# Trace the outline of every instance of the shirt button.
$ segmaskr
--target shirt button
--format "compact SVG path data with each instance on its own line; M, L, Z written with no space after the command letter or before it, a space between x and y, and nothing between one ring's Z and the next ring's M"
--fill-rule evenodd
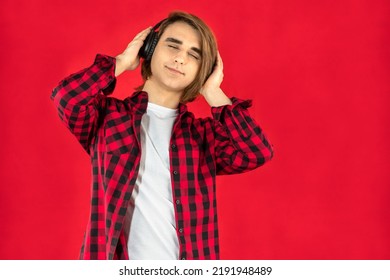
M178 171L174 170L173 173L175 175L179 174L178 173Z
M175 150L176 149L176 145L174 143L173 145L172 143L171 148Z
M183 233L183 229L181 227L179 230L180 233Z
M182 257L182 260L186 260L186 258L184 257Z
M176 200L176 204L180 204L180 200Z

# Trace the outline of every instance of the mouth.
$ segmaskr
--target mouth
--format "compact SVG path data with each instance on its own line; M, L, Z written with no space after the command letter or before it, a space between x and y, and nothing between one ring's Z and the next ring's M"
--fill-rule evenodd
M165 66L170 72L178 75L184 75L182 76L186 75L182 72L174 68L173 68L166 66Z

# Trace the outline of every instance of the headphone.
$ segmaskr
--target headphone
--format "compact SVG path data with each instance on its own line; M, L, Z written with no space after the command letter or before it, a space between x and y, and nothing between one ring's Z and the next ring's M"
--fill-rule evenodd
M142 46L139 51L138 55L142 58L147 61L150 61L154 52L154 51L159 39L158 31L157 30L159 27L166 19L164 19L155 25L150 32L144 41L144 42Z

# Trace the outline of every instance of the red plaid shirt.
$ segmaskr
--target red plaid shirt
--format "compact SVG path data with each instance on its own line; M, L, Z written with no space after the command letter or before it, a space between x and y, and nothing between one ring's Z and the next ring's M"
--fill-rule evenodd
M93 65L62 80L54 90L51 97L55 104L61 119L76 137L91 158L92 166L92 188L91 211L80 256L83 259L128 259L127 240L123 227L124 218L136 180L140 164L141 153L140 142L140 129L141 119L147 108L148 97L146 92L138 92L122 101L108 96L114 89L116 81L115 76L115 59L109 56L97 55ZM216 193L216 175L240 173L254 169L272 158L273 152L270 144L259 126L250 116L247 110L251 102L232 98L232 105L211 108L213 118L196 119L183 103L179 105L179 115L175 121L170 142L170 165L177 234L180 246L179 259L219 259L219 250Z

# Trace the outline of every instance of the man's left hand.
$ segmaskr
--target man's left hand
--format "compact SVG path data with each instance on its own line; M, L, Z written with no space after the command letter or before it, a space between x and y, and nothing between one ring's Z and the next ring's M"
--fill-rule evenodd
M210 106L215 107L223 106L232 104L231 100L227 97L220 87L224 77L223 70L223 64L222 59L218 51L217 58L217 62L215 66L212 73L207 80L201 89L200 92L204 97Z

